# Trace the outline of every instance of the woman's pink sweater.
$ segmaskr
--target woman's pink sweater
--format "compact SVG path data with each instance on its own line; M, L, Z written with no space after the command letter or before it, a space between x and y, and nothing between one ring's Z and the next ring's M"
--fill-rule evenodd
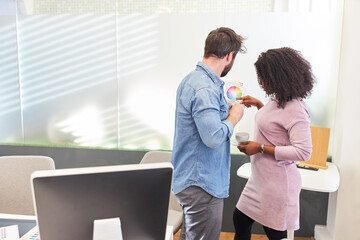
M296 161L307 161L310 157L312 149L310 126L310 117L305 104L301 99L296 99L287 102L284 109L278 107L276 101L272 100L258 111L255 118L255 123L254 141L262 144L275 146L275 156L258 153L251 156L251 167L252 173L240 197L236 207L245 214L259 223L263 225L279 231L288 230L295 230L299 229L299 196L301 188L301 177L296 165Z

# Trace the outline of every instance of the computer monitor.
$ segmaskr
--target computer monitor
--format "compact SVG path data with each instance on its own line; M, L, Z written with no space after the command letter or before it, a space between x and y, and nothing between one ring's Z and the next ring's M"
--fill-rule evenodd
M155 164L144 164L68 169L34 172L32 176L32 188L37 219L41 240L62 240L66 239L87 240L93 240L93 226L94 220L120 217L123 240L165 239L166 226L171 185L173 169L171 163L157 163Z

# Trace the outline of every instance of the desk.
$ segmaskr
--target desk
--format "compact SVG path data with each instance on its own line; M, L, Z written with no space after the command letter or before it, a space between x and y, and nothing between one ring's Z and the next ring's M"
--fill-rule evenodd
M36 217L34 216L24 215L8 214L4 214L0 213L0 227L3 227L13 225L18 225L19 231L19 235L22 236L25 234L34 227L36 226Z
M334 192L338 190L339 184L340 179L338 170L335 164L327 162L328 169L320 169L316 171L307 169L298 168L302 179L302 189L307 190L321 192ZM251 163L244 163L237 171L237 176L247 179L251 176ZM294 239L294 231L288 231L288 239Z
M30 230L36 225L36 217L34 216L24 215L10 214L6 214L0 213L0 227L3 227L13 225L18 225L19 227L19 233L20 237L27 233ZM165 240L173 240L173 226L168 225L166 229L166 231Z

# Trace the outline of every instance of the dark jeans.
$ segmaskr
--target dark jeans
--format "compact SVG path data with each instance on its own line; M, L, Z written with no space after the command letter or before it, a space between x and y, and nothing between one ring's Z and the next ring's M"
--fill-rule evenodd
M255 221L240 211L236 208L235 209L233 216L233 221L235 229L235 235L234 240L250 240L251 238L251 229L254 222ZM285 238L286 240L287 236L287 231L280 231L269 228L265 226L263 226L264 229L266 234L269 239L270 240L280 240Z

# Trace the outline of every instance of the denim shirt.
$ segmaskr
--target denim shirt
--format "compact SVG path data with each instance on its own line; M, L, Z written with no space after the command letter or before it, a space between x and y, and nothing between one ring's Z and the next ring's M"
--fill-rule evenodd
M217 76L215 72L202 62L198 62L196 69L187 75L180 84L177 91L175 121L175 131L172 155L171 161L174 167L174 172L172 190L175 195L190 186L196 186L200 187L213 196L220 198L228 197L228 193L230 178L230 139L233 133L233 125L229 120L225 120L229 114L229 107L224 96L223 86L224 82Z

